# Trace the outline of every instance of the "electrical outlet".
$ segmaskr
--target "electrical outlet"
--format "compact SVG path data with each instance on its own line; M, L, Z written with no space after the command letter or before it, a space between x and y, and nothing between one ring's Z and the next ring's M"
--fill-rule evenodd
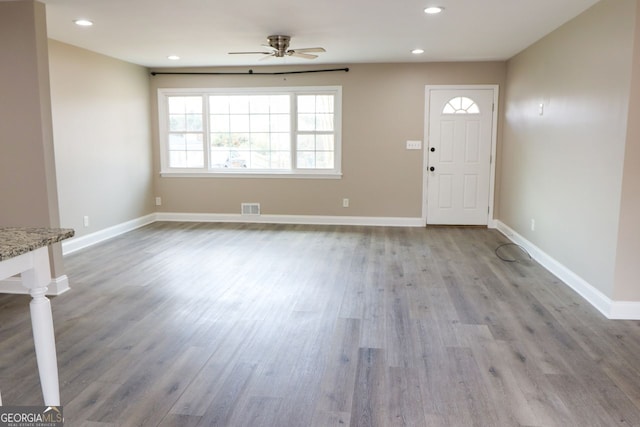
M83 219L83 223L84 227L89 227L90 223L89 220L89 216L84 216Z
M344 198L342 202L343 209L344 208L348 208L349 206L349 200L348 198Z
M155 204L156 206L160 206L162 205L162 201L161 197L155 197Z
M535 231L535 219L531 219L531 231Z

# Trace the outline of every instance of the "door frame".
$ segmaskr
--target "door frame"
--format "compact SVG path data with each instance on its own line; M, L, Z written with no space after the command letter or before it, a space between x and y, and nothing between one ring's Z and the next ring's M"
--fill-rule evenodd
M430 109L431 91L436 90L493 90L492 134L491 141L490 174L489 199L489 208L487 224L488 228L496 228L494 214L496 165L497 133L498 112L499 106L499 85L425 85L425 105L423 149L422 178L422 222L423 226L427 226L427 198L428 194L427 185L428 175L427 170L429 151Z

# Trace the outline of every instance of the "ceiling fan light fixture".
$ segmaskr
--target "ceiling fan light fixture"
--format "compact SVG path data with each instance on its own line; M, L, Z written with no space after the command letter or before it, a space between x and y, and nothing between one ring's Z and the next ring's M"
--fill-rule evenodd
M435 6L432 6L425 8L424 11L427 15L428 14L432 15L441 13L444 9L443 7Z
M419 55L424 53L424 50L420 48L416 48L416 49L411 50L411 53L415 55Z
M176 61L180 59L181 58L177 55L171 55L167 56L167 59L174 61Z

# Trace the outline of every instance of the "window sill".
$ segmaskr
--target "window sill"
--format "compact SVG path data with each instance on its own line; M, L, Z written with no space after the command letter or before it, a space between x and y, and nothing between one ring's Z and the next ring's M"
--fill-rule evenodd
M271 172L267 173L261 172L187 172L161 171L160 176L164 178L238 178L283 179L342 179L342 173L338 172L311 173L291 172Z

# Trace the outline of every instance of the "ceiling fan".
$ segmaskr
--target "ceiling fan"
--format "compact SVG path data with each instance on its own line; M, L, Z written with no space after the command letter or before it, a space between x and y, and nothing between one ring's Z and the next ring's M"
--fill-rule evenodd
M267 59L270 57L279 57L292 56L307 59L314 59L319 56L312 53L326 52L325 48L319 47L293 49L289 49L290 36L284 35L272 35L267 37L269 44L264 46L273 50L267 52L263 51L235 52L229 52L229 54L260 54L267 55L262 59Z

